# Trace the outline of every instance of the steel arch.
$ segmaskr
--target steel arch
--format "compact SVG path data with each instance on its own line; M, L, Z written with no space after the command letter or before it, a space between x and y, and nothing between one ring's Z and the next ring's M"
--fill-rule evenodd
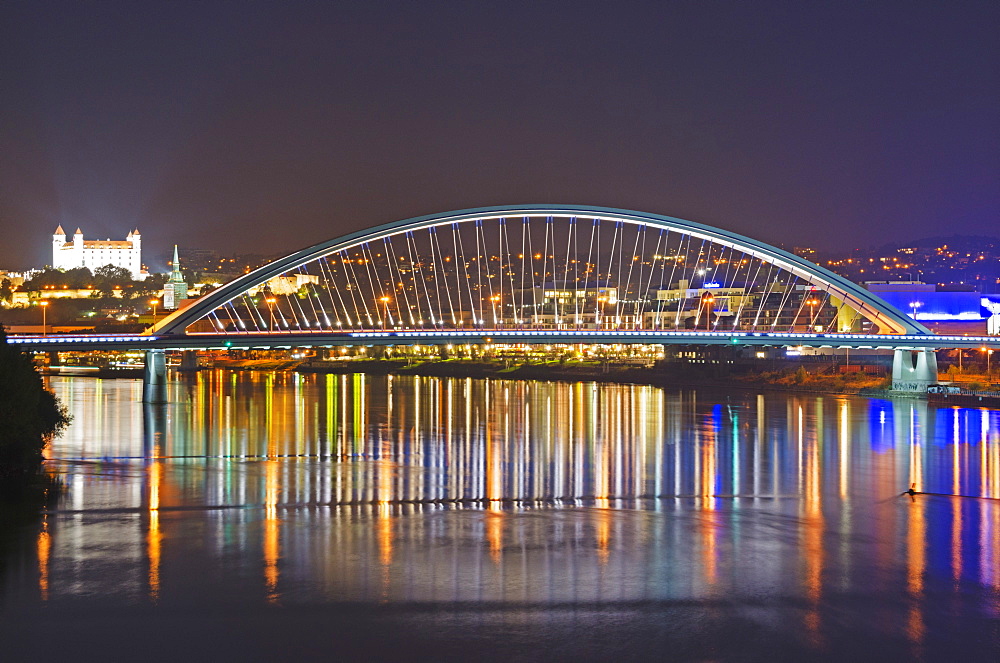
M655 228L682 233L745 253L805 280L823 287L882 328L893 334L931 335L929 330L862 287L822 267L784 250L734 232L683 219L644 212L603 207L575 205L517 205L483 207L421 216L385 224L345 235L306 248L279 259L230 282L161 320L148 334L184 334L187 327L254 287L262 285L270 279L316 259L370 242L407 232L452 224L516 217L555 216L578 217L606 221L645 225Z

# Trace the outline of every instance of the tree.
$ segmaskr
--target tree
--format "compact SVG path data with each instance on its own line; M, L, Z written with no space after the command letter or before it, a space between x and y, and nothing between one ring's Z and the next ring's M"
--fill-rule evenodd
M0 325L0 423L0 483L9 478L22 478L35 475L40 466L44 444L69 423L69 417L52 392L45 389L43 382L30 357L7 343L5 330Z
M49 266L45 266L41 271L35 274L24 282L22 286L22 290L29 291L37 291L42 290L50 286L57 287L61 287L64 285L65 275L62 270L55 269Z
M86 267L78 267L64 271L65 279L65 283L71 288L88 288L92 286L94 281L94 276L90 269Z
M94 284L99 291L105 296L111 296L116 287L122 289L132 284L132 279L131 272L127 269L108 264L98 268L94 272Z
M74 268L69 270L62 270L47 266L42 270L23 283L22 290L27 291L38 291L48 288L60 289L65 288L77 289L90 287L93 282L93 276L90 270L85 267Z
M167 279L167 275L163 274L150 274L143 281L132 281L136 296L144 296L159 292L162 288Z
M12 300L13 291L12 290L10 278L3 278L0 282L0 301L10 303Z
M75 289L91 287L93 280L93 275L87 267L80 267L67 270L56 269L46 266L41 272L25 283L23 290L39 290L49 287L58 289L67 288Z

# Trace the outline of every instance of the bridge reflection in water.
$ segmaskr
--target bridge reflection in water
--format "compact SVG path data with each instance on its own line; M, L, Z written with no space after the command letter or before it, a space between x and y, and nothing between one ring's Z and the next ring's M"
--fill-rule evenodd
M879 400L851 397L670 390L636 386L346 375L202 372L188 382L172 383L169 405L142 407L138 382L53 379L76 419L51 451L51 465L64 474L70 491L38 536L38 596L47 601L98 594L142 601L184 603L192 592L283 604L354 601L539 607L787 599L809 646L823 647L851 618L842 614L844 596L882 597L885 604L856 612L857 625L899 633L920 653L940 599L972 587L1000 591L1000 501L898 495L913 483L919 491L1000 498L1000 411L936 407L918 399Z

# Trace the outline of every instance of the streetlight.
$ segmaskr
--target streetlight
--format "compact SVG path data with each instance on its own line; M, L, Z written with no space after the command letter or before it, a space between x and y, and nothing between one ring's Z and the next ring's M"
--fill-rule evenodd
M714 304L715 296L710 292L705 292L702 298L702 307L706 320L706 329L710 329L712 324L711 317L714 312Z
M916 320L917 313L917 309L923 305L923 303L918 301L911 301L910 304L912 311L911 317Z
M388 296L384 296L379 299L383 303L385 310L385 314L382 321L382 328L384 332L386 330L387 320L389 316L389 305L390 299Z
M47 335L47 308L49 304L49 300L40 300L40 306L42 307L43 319L43 337Z
M272 297L269 297L265 300L268 305L269 309L270 325L268 330L273 330L275 326L275 322L273 310L273 306L276 302L276 299Z
M993 350L984 347L980 349L986 354L987 360L987 368L986 372L988 376L990 372L990 363L991 357Z
M815 325L815 306L819 304L819 300L814 297L810 297L806 302L810 308L810 326Z
M494 323L494 327L499 327L499 324L497 316L497 306L501 299L499 295L494 295L489 298L492 303ZM501 310L501 319L502 317L502 308Z
M153 326L155 326L157 313L158 299L153 298L149 302L153 309Z

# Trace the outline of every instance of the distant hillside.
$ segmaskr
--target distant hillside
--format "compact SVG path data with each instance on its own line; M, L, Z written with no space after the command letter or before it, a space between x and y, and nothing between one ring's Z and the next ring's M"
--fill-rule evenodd
M950 236L943 236L931 237L905 242L890 243L877 248L877 254L887 254L902 248L934 248L946 245L953 251L964 252L978 252L985 251L995 253L1000 252L1000 237L965 235L954 235Z

